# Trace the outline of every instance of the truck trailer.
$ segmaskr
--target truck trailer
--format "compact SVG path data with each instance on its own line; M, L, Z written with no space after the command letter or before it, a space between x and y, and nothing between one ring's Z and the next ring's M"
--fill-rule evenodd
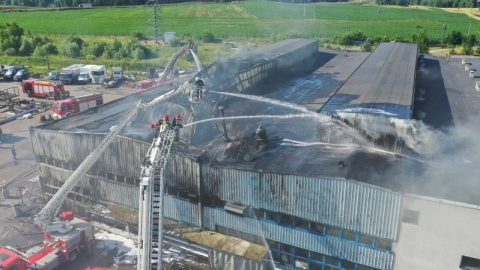
M28 97L41 97L46 99L53 98L54 100L67 98L70 96L70 92L65 90L63 82L51 81L44 81L36 79L28 79L21 82L22 91L28 95Z
M81 68L86 65L80 64L75 64L63 69L61 71L59 80L66 84L73 84L78 82L78 76L79 78Z
M52 110L54 113L53 118L63 118L89 109L95 107L99 106L103 104L103 94L91 94L89 95L82 96L60 100L55 101L52 105Z

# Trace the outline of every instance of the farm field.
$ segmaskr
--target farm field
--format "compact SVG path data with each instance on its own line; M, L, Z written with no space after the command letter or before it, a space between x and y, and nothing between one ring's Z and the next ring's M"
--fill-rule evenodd
M480 34L480 21L470 17L463 13L456 13L436 8L379 6L372 4L296 4L262 1L249 1L223 4L192 3L161 6L161 31L172 32L187 36L205 32L210 32L220 38L268 38L272 35L294 31L313 38L330 39L336 35L357 30L365 33L368 37L381 36L410 38L413 34L425 30L429 38L439 39L443 37L447 24L447 31L457 30L463 33ZM112 36L117 37L130 36L135 32L145 32L148 27L148 10L144 7L123 7L119 8L105 8L20 12L4 12L0 18L0 23L15 21L23 28L34 34L54 36L70 34L100 36ZM477 9L470 9L471 13L479 13Z

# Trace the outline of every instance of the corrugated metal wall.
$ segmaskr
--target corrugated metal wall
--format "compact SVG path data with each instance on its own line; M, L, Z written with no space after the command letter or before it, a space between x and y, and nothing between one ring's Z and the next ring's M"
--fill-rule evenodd
M314 177L310 177L251 171L214 167L202 164L202 184L204 185L205 195L218 197L223 200L296 216L309 220L354 231L373 236L392 240L396 239L401 208L401 195L396 193L380 188L352 181Z
M344 241L337 238L316 235L303 231L283 226L279 226L275 224L229 214L221 210L209 208L204 208L204 225L211 230L215 230L215 226L218 225L248 233L261 236L268 239L295 246L327 255L336 257L380 269L392 269L394 256L393 253L383 251L356 244L352 242Z
M62 161L78 165L90 154L105 136L105 134L75 133L59 131L52 131L33 128L31 131L31 136L34 152L37 157L38 162L45 163L43 157ZM97 162L92 166L93 170L100 170L138 179L140 165L144 158L146 152L150 144L125 137L118 136L105 151Z

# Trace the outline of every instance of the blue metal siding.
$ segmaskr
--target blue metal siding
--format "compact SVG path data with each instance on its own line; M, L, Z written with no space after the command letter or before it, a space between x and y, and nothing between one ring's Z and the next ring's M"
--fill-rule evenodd
M393 253L378 250L354 243L326 236L316 235L304 231L252 219L229 214L222 210L208 208L204 208L204 226L211 230L215 230L216 225L219 225L240 231L260 236L279 242L299 247L327 255L336 257L361 264L380 269L391 269L393 266L393 261L394 257Z
M300 217L308 220L338 227L373 236L392 240L396 239L401 208L401 196L397 193L365 184L347 180L277 174L224 168L218 168L205 165L202 169L202 183L205 187L205 195L218 197L223 200Z
M200 209L198 205L189 202L184 200L177 199L174 197L165 194L164 199L164 217L174 220L180 221L196 226L200 226Z

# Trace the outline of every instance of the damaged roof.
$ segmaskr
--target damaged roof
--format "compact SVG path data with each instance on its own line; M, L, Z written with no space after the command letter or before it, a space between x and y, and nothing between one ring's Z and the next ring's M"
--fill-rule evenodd
M400 151L391 151L375 145L370 138L341 119L315 112L326 110L365 109L387 112L381 115L394 115L400 119L410 119L412 110L414 77L409 68L416 66L416 45L408 44L386 43L381 45L380 50L371 54L359 53L356 61L338 61L339 57L344 59L349 56L322 49L318 54L321 64L312 68L310 73L281 74L242 93L249 97L231 96L220 93L207 92L204 103L190 103L184 93L178 92L163 101L140 112L129 127L122 131L123 135L149 142L153 139L149 124L158 120L165 114L182 113L185 127L181 133L181 143L171 150L182 154L203 153L200 162L206 162L218 166L292 174L347 179L368 183L397 191L433 196L477 204L477 199L471 200L474 183L456 187L461 193L451 193L438 189L438 185L449 187L453 184L436 169L434 177L426 177L434 166L431 162L415 153L407 155ZM117 100L80 114L44 125L38 128L78 132L105 133L118 122L125 112L139 100L150 101L183 83L179 82L171 86L163 86ZM259 49L243 57L237 56L221 63L240 61L249 63L254 66L260 58L255 56L264 50L266 59L285 50L293 48L302 43L282 43ZM464 168L470 166L460 160L454 160L450 165ZM262 138L257 133L258 126L265 128L266 136ZM329 73L329 63L343 64L332 69L336 72ZM224 122L219 119L221 106L225 117L230 117ZM293 106L284 106L275 101L289 102ZM224 123L228 134L223 134ZM213 81L207 81L208 87ZM257 95L267 99L258 99Z

